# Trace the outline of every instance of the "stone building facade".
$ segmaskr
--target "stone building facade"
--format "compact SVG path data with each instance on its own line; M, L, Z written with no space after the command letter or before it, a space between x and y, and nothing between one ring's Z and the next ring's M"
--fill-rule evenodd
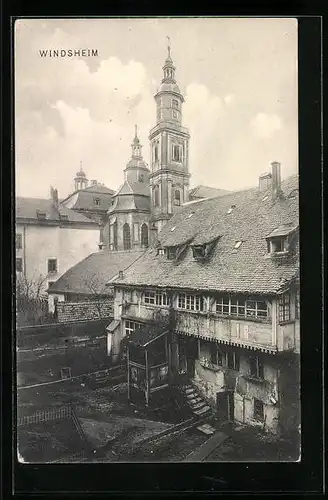
M298 232L298 180L296 176L280 182L280 165L275 162L272 166L272 180L270 184L212 199L188 204L168 222L160 234L157 247L150 249L128 269L111 281L115 291L114 306L114 319L120 324L111 334L112 357L117 358L121 353L122 339L145 323L151 323L157 310L165 317L174 311L175 319L170 348L170 370L175 377L183 372L211 403L222 420L232 420L262 428L277 434L288 434L299 426L299 369L300 335L299 331Z

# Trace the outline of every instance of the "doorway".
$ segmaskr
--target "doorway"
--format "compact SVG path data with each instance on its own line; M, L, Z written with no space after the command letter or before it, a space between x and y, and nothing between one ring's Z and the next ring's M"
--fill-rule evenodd
M234 391L226 391L217 393L217 411L218 419L223 422L228 421L234 421Z

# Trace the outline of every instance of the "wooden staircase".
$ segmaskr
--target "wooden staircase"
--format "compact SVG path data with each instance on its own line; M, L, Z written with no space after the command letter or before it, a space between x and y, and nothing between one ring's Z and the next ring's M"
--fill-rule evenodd
M193 415L200 418L204 418L212 416L213 411L207 402L200 393L197 388L190 383L188 383L180 387L180 389L186 401L187 405L191 411Z

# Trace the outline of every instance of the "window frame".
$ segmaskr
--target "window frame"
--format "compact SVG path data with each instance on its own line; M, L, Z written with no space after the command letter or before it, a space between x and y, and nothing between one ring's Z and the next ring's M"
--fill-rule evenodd
M250 299L240 296L234 296L222 295L216 298L214 307L217 314L224 316L241 317L249 319L270 320L270 315L269 308L268 304L266 300ZM265 304L266 308L265 309L259 306L259 304ZM250 307L253 302L254 306Z
M201 295L197 295L184 293L179 293L178 296L178 309L188 311L193 311L200 312L204 311L204 303L203 298Z
M58 259L56 258L48 258L47 261L47 273L50 274L56 274L58 271ZM50 263L52 263L55 262L55 266L51 266ZM51 267L54 267L54 269L51 269Z
M127 331L130 334L134 332L136 329L140 329L143 326L142 323L139 323L135 321L128 320L124 320L124 331L126 336L128 335Z
M259 421L264 421L264 402L256 398L254 398L253 412L253 416L254 420ZM256 408L256 406L259 406L259 408Z
M179 189L174 189L174 194L173 201L175 206L181 206L181 190ZM179 195L177 198L177 194Z
M22 249L23 237L22 233L16 233L15 238L15 246L17 250L18 250Z
M279 324L280 324L291 321L291 296L290 292L287 292L279 296L278 308L279 320Z
M23 271L23 261L22 257L16 257L16 259L15 268L17 273L22 273ZM17 263L20 262L20 264L18 267Z
M250 376L259 379L264 380L264 365L261 360L259 356L250 356L249 361L249 372ZM254 363L252 367L252 362L254 362ZM256 368L253 371L252 368Z
M132 246L131 235L131 230L130 226L126 221L123 226L123 249L126 250L131 250ZM128 232L127 230L128 228Z

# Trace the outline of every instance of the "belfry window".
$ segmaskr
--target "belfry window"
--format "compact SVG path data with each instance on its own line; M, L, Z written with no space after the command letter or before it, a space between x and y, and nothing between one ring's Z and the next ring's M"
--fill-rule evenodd
M123 227L123 246L124 250L128 250L131 249L131 241L130 228L129 224L125 223Z
M180 190L176 189L174 192L174 205L180 206L181 204L181 195Z
M179 162L183 161L182 160L182 147L181 145L173 144L172 147L172 161Z
M159 206L159 186L155 186L153 189L153 200L154 206Z
M147 224L143 223L141 227L141 246L144 247L148 247L148 228Z
M172 107L176 109L178 109L179 105L178 101L175 99L173 99L172 102Z
M158 146L156 143L154 146L154 160L155 162L158 161Z

